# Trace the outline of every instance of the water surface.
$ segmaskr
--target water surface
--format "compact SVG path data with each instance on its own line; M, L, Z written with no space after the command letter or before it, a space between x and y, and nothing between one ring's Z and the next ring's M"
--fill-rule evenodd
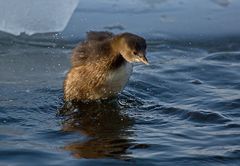
M81 164L94 165L112 164L123 165L240 165L240 159L240 116L239 112L240 106L240 58L239 42L227 43L221 43L205 46L199 42L192 45L166 41L148 40L148 57L150 62L149 66L139 64L135 65L133 74L126 88L119 96L117 100L106 103L98 103L78 106L73 108L70 105L60 117L58 111L63 106L62 97L62 83L65 74L70 66L69 61L71 48L34 46L14 43L14 45L1 44L0 60L0 136L1 140L0 161L1 165L32 165L33 160L35 165L77 165Z

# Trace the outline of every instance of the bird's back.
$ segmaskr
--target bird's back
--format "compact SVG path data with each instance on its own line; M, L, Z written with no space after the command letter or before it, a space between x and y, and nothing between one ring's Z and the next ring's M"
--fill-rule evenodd
M89 31L91 32L87 32L87 41L102 41L113 37L114 35L113 33L105 31Z
M106 55L108 55L110 50L110 46L107 40L111 39L115 35L109 32L98 32L92 31L87 33L87 37L85 41L81 42L73 51L71 59L72 66L80 66L88 63L89 62L93 63L92 62L97 60L100 57Z

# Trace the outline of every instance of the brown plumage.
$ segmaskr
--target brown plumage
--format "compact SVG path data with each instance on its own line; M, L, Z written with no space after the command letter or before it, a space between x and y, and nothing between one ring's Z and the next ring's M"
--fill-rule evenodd
M115 96L123 89L129 78L131 74L132 68L131 62L142 62L148 64L147 60L145 56L146 48L146 43L144 39L136 35L130 33L126 33L115 35L109 32L89 32L85 41L81 43L74 49L71 60L72 66L65 79L64 84L64 97L65 101L80 101L91 100L104 99L109 98Z

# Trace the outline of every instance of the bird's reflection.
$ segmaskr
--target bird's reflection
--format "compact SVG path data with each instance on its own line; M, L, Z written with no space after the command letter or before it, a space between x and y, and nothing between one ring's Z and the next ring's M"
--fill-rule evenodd
M73 142L65 146L64 149L71 151L74 157L79 158L110 158L123 159L125 160L130 159L128 150L133 144L134 140L129 138L134 134L131 130L134 120L126 115L120 107L116 100L111 102L79 103L66 103L60 111L59 110L60 115L64 117L63 124L63 131L78 131L89 138L85 141L79 141Z

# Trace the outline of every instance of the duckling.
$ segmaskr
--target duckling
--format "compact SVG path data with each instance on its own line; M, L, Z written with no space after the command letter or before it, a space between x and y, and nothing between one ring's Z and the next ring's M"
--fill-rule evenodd
M79 44L73 51L71 59L71 68L67 74L64 83L64 101L89 101L105 99L111 98L117 96L117 94L121 92L127 83L132 72L132 62L141 62L148 65L148 61L145 55L146 53L146 47L147 47L145 39L141 37L131 33L124 33L115 35L109 32L97 32L93 31L87 33L87 37L86 40Z

